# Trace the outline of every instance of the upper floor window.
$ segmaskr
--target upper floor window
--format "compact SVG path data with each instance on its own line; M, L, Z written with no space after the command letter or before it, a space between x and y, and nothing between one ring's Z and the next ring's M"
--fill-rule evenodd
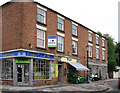
M73 24L72 25L72 34L76 36L77 36L77 26Z
M96 44L99 44L99 38L100 37L96 36Z
M105 60L105 50L102 50L102 60Z
M99 48L96 48L96 59L99 59Z
M89 41L92 42L92 34L93 33L89 32Z
M62 31L64 31L64 20L63 19L58 17L58 29Z
M105 41L106 40L102 39L102 44L103 48L105 45Z
M92 57L92 46L89 46L89 57Z
M45 31L44 31L37 29L37 47L45 48Z
M58 36L58 51L63 52L64 50L64 38L60 36Z
M73 54L76 54L77 56L77 42L76 41L72 41L72 48Z
M43 10L39 8L37 8L37 21L41 23L46 24L46 11Z

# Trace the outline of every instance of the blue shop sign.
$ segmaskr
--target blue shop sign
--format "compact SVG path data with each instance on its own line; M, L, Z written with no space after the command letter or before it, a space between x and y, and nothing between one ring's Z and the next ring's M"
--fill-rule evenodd
M24 57L35 58L33 57L38 58L52 59L53 60L54 59L54 55L45 54L32 52L24 51L16 51L14 52L2 53L0 54L0 58L11 57Z

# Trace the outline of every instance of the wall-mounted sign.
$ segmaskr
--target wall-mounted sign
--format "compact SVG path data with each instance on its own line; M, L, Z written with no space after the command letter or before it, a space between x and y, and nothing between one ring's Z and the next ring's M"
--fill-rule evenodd
M80 63L80 59L77 59L64 57L57 56L57 61L66 62L71 62L76 63Z
M38 58L49 59L53 60L54 59L54 55L45 54L32 52L26 51L12 51L14 52L2 53L0 55L0 59L3 58L8 58L17 57L21 57L34 58Z
M48 36L48 47L52 47L52 48L56 47L56 36Z
M24 58L18 58L20 59L16 59L16 63L30 63L30 59Z

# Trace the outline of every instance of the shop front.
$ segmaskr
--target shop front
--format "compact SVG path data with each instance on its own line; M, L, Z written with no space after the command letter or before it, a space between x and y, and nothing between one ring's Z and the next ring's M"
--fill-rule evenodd
M0 54L1 61L0 62L2 66L1 78L3 82L4 83L12 85L35 85L39 80L39 83L43 81L51 81L51 65L54 60L54 55L49 53L45 53L29 50L22 49L18 49L18 50L7 51Z
M107 77L107 63L103 62L101 62L89 61L90 74L91 78L93 74L93 77L96 73L97 74L99 79L106 79Z
M70 81L68 80L74 76L78 76L78 73L81 71L85 71L89 70L87 67L83 66L80 62L80 58L76 58L65 56L61 56L57 55L58 67L58 68L62 68L60 69L58 69L58 73L59 71L58 75L60 80L63 81L67 81L65 82Z

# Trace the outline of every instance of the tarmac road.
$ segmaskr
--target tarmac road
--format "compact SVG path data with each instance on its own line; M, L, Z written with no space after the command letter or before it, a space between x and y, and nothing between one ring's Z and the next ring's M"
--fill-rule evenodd
M113 91L119 93L120 93L120 89L118 87L118 79L110 81L108 81L105 83L111 87L108 88L111 88L107 91Z

